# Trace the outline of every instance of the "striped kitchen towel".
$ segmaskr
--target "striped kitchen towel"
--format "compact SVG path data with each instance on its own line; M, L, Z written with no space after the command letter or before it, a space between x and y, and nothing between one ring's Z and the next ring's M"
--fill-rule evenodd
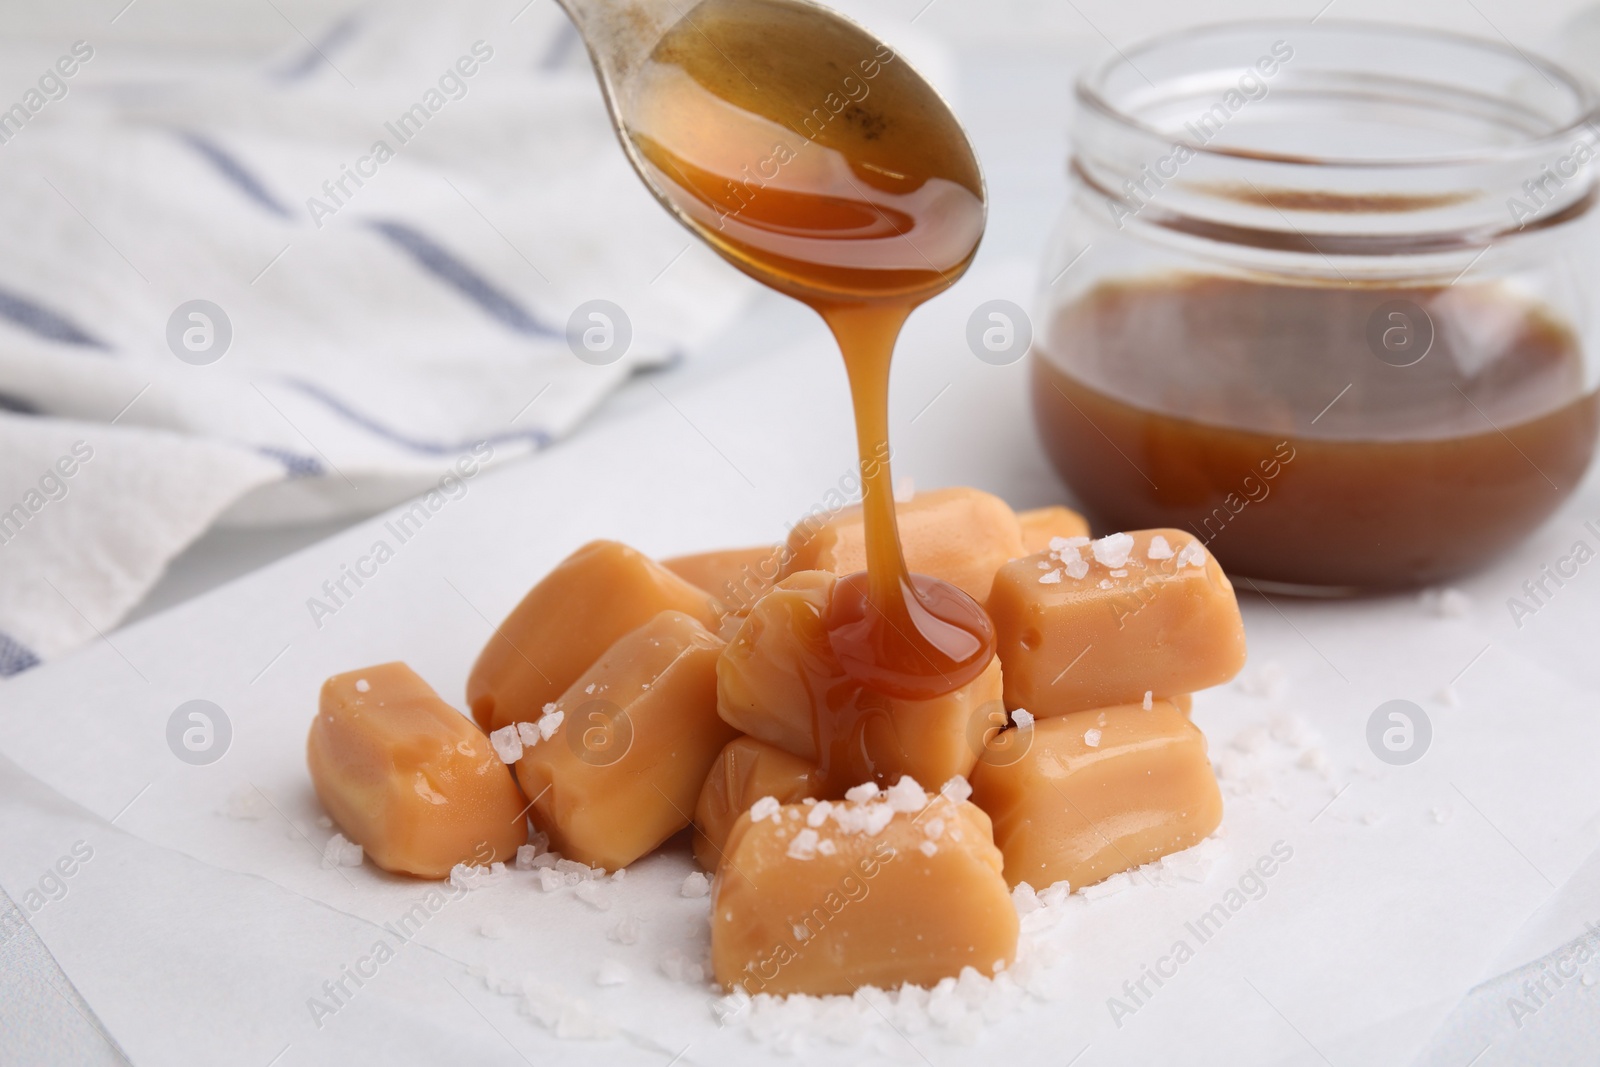
M553 3L403 0L336 11L326 5L270 4L266 31L230 28L191 3L129 6L114 22L79 27L45 11L22 17L0 59L17 99L0 99L0 431L0 677L26 668L109 630L152 586L169 560L212 525L307 522L376 511L427 489L456 464L493 465L528 455L569 432L635 370L664 364L722 327L749 294L749 284L696 243L653 202L618 150L581 44Z

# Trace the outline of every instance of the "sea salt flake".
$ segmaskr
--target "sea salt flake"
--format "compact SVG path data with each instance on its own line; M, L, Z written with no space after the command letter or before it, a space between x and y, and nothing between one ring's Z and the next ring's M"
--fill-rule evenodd
M945 826L944 820L936 817L928 820L923 826L924 835L930 838L937 838L943 834Z
M1114 583L1111 582L1110 579L1102 579L1099 583L1099 588L1104 589L1110 589L1114 587Z
M1063 552L1070 549L1075 550L1087 546L1091 543L1089 538L1081 536L1074 537L1052 537L1047 544L1052 552Z
M696 899L706 897L710 891L710 881L704 873L696 871L689 874L685 877L680 887L680 895L685 898Z
M1158 534L1153 536L1147 550L1147 558L1151 560L1164 560L1172 558L1175 554L1168 541L1163 535Z
M756 801L752 806L749 813L752 820L757 821L770 818L777 818L781 809L781 803L773 796L764 796Z
M609 910L612 905L610 895L603 890L598 882L586 881L578 885L574 892L575 897L599 911Z
M1013 722L1016 727L1020 729L1031 728L1035 722L1035 717L1025 709L1019 709L1012 710L1011 717Z
M1040 575L1038 579L1039 584L1060 584L1064 576L1064 572L1059 570L1050 570L1045 573Z
M972 789L965 776L957 775L949 779L940 789L941 795L950 802L959 804L967 800L972 795Z
M614 960L604 959L600 963L595 980L597 985L604 987L612 987L625 985L631 980L632 972L626 965Z
M585 689L585 695L592 695L594 692L596 687L596 683L590 683Z
M365 693L370 691L371 687L369 682L364 678L356 680L355 684L355 688L357 692Z
M271 811L271 806L264 795L252 786L238 788L230 795L220 810L221 814L233 819L248 821L263 820Z
M1148 690L1143 694L1142 709L1148 711L1153 709L1153 691Z
M1276 699L1284 695L1288 687L1288 673L1281 663L1270 660L1240 678L1239 688L1247 694L1265 699Z
M1453 811L1449 806L1439 805L1435 805L1430 810L1431 817L1435 823L1441 825L1449 822L1453 815Z
M831 802L825 800L818 802L812 806L806 816L806 822L808 826L814 828L821 827L826 821L833 806Z
M693 960L681 950L673 949L665 953L660 961L660 969L670 980L698 986L706 981L706 970L702 964Z
M564 712L558 710L548 711L542 715L537 724L540 735L545 740L549 740L561 725L564 719Z
M500 916L491 916L480 925L479 930L480 935L487 939L497 940L504 937L507 929L505 921Z
M1089 561L1082 559L1076 559L1063 565L1067 573L1067 577L1077 581L1089 573Z
M790 858L805 861L813 859L817 852L819 841L819 835L815 829L807 828L798 832L790 842L785 854Z
M1452 685L1446 685L1435 693L1435 700L1444 706L1453 708L1461 706L1459 695Z
M938 850L938 846L936 842L932 840L924 840L918 846L919 850L926 856L931 857L936 854Z
M341 833L335 833L325 844L322 855L322 864L323 868L348 867L360 867L363 860L363 849L361 845L348 839Z
M498 757L504 764L514 764L522 758L523 745L520 739L517 725L513 724L490 732L489 739Z
M831 856L835 854L837 850L835 843L830 839L823 839L818 842L817 851L818 853L825 856Z
M532 748L542 739L537 724L532 722L520 722L515 724L519 740L524 749Z
M1109 575L1120 578L1129 576L1129 571L1123 567L1109 571Z
M1188 566L1205 567L1207 553L1199 541L1191 540L1185 544L1183 548L1178 551L1176 562L1178 567Z
M538 870L538 877L541 890L547 893L563 887L566 883L564 875L551 867L543 867Z
M848 801L858 804L864 804L878 796L879 788L875 782L865 782L846 791L845 796Z
M1096 728L1090 728L1084 732L1083 738L1086 745L1092 748L1098 747L1101 741L1102 731Z
M1115 533L1091 542L1089 547L1096 561L1109 568L1121 568L1128 560L1134 545L1134 539L1129 533Z
M475 890L496 884L506 878L506 868L504 862L497 862L487 866L458 863L451 870L449 878L452 885L461 890Z
M867 816L864 829L868 836L877 836L892 820L896 813L888 804L880 804L867 808Z
M624 945L631 945L637 942L642 921L639 916L631 914L620 921L607 932L608 939Z
M909 776L903 776L885 792L888 807L893 811L903 813L911 813L918 812L928 804L928 796L919 783Z

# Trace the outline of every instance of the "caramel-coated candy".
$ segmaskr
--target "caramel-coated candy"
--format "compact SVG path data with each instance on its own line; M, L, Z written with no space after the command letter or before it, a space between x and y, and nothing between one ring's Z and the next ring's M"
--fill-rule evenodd
M1060 538L1050 550L1012 561L999 570L986 607L995 627L1004 674L1006 705L1043 717L1143 700L1148 691L1158 698L1188 693L1225 682L1237 674L1246 659L1245 634L1233 587L1214 559L1193 536L1171 529L1118 534L1092 542Z
M722 611L707 594L630 547L611 541L595 541L574 552L530 590L487 642L468 677L467 698L477 722L487 733L511 723L538 720L546 704L554 701L614 642L665 609L689 614L709 628L715 628Z
M1089 533L1088 523L1080 514L1062 506L1051 506L1017 513L1022 543L1022 554L1027 555L1047 550L1052 539L1086 537Z
M706 870L715 871L720 864L727 838L735 822L757 801L764 797L772 797L782 804L795 804L807 798L822 796L823 788L818 768L782 750L749 737L738 737L725 747L705 780L695 810L694 852L697 859Z
M781 568L782 546L766 545L742 549L729 549L671 558L662 561L662 566L690 583L714 596L728 610L736 614L746 614L777 580Z
M729 643L718 665L718 709L723 719L743 732L822 768L825 781L838 791L872 779L886 785L906 774L920 781L944 781L969 772L981 748L981 722L975 741L972 726L989 704L998 710L1003 680L998 658L975 680L955 692L927 700L905 700L865 689L846 675L832 652L823 619L837 578L826 571L809 571L787 576L756 605Z
M1111 707L1038 720L1019 731L1007 761L981 761L972 776L973 800L993 819L994 837L1005 858L1005 878L1010 885L1025 881L1039 889L1064 880L1076 889L1196 844L1220 825L1222 802L1201 732L1171 702L1154 701L1149 711L1139 704Z
M689 824L700 790L721 749L737 735L716 713L716 662L723 644L695 619L680 612L666 610L616 642L555 701L555 708L536 725L540 737L517 762L517 777L532 803L535 826L549 834L553 848L566 858L606 869L621 868L646 854Z
M431 878L445 878L457 863L480 865L513 858L518 846L527 841L526 803L506 765L497 756L488 739L464 715L447 704L404 663L394 662L337 675L325 681L307 743L307 759L313 786L324 808L347 836L363 847L366 855L385 870Z
M988 976L1014 959L1019 927L987 816L974 805L937 796L930 802L910 779L868 803L762 804L739 819L728 839L726 860L715 880L712 905L712 961L716 979L726 988L769 994L849 995L865 984L888 990L905 983L931 986L969 966Z
M1003 500L973 488L957 487L916 494L910 501L896 504L897 524L908 571L950 581L982 604L989 593L994 574L1001 565L1023 553L1017 517ZM791 530L784 576L807 570L824 570L840 576L867 569L864 520L859 505L830 514L802 521Z

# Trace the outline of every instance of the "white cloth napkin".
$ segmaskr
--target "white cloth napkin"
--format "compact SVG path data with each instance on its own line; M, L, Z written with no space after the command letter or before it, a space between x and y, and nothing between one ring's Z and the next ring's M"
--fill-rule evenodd
M419 493L459 494L478 470L534 452L566 434L631 372L667 362L723 325L749 290L655 205L618 150L581 44L553 4L430 4L407 0L334 18L293 11L294 48L240 61L235 40L207 40L204 21L142 27L151 46L96 26L92 40L34 29L50 46L5 49L6 83L30 86L10 113L0 106L0 392L0 677L57 655L113 627L158 579L165 564L214 523L281 524L372 512ZM580 359L567 338L574 315L593 347ZM595 320L582 305L596 299L622 309Z

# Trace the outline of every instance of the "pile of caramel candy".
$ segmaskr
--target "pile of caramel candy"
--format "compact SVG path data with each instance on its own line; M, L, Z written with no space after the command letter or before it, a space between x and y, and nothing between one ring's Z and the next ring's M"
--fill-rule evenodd
M1196 844L1219 825L1222 804L1202 735L1189 719L1190 693L1232 679L1246 658L1243 628L1231 583L1200 542L1179 530L1144 530L1091 540L1081 517L1061 507L1016 514L1000 499L960 487L921 494L897 506L908 569L953 583L985 606L997 634L998 657L968 685L932 700L904 700L864 689L839 667L823 623L834 582L865 567L865 537L859 508L816 516L794 528L786 544L655 561L621 543L598 541L579 548L532 589L491 636L468 677L469 721L401 662L373 666L328 679L307 741L311 778L328 813L380 868L424 878L446 878L456 865L512 860L534 827L563 858L610 870L624 868L692 825L696 860L713 873L711 953L717 981L749 993L849 994L861 986L932 985L969 967L991 976L1014 960L1019 926L1010 889L1067 882L1074 890Z

